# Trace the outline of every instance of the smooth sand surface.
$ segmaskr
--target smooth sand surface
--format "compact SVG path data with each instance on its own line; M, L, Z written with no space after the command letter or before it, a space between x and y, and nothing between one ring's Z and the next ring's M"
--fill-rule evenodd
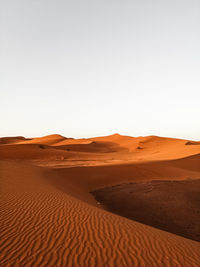
M160 183L172 181L185 183L187 181L198 181L200 177L200 146L198 141L194 146L193 141L156 137L127 137L116 134L111 136L85 139L66 138L59 135L51 135L46 137L26 139L22 137L0 138L0 266L7 266L199 266L200 260L200 243L196 241L158 229L117 215L105 210L104 203L98 203L90 192L129 183L136 183L139 187L146 183ZM176 188L168 194L169 188L165 186L165 200L157 193L157 200L162 202L161 207L169 210L171 204L169 197L176 193ZM145 205L144 193L137 187L134 198L141 198L141 204ZM191 220L198 220L199 216L195 213ZM196 209L188 204L187 208L191 209L191 213ZM127 209L134 213L129 202ZM162 187L152 192L162 192ZM121 193L114 192L119 199ZM165 223L169 225L171 221L166 219ZM152 206L152 212L155 212L155 206ZM182 188L181 193L188 192ZM184 216L180 211L182 221ZM184 213L186 217L191 214ZM163 214L162 208L159 214ZM192 187L188 184L187 189ZM198 198L196 203L198 208ZM192 231L190 234L195 235Z

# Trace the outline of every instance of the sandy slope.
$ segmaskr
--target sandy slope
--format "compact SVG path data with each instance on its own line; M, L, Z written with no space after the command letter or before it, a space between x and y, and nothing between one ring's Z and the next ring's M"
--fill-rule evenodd
M135 266L184 266L197 266L200 261L200 244L177 236L154 229L112 214L91 206L57 190L46 182L48 181L43 178L43 170L31 166L7 162L1 162L1 258L1 262L2 266L10 265L16 263L12 266L73 266L77 263L77 266Z
M200 242L200 179L188 179L186 180L159 180L121 184L101 189L93 192L96 199L106 207L109 211L139 222L188 238L195 240Z
M122 183L158 180L182 180L190 178L196 179L200 178L200 146L196 144L186 144L188 140L183 140L155 137L141 137L137 138L115 135L107 137L75 140L56 135L28 140L4 139L0 146L0 252L0 266L7 266L199 266L200 258L200 243L147 226L110 213L100 208L90 193L93 190Z

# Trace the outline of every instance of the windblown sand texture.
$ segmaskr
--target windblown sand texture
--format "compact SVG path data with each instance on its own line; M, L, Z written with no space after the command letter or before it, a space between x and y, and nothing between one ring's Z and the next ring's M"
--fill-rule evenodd
M169 181L187 183L186 187L179 187L179 191L187 193L187 188L191 189L190 180L192 185L200 180L200 142L158 137L154 136L133 138L116 134L111 136L85 139L66 138L59 135L54 135L38 138L30 138L18 137L0 138L0 266L114 266L189 266L200 267L200 243L189 238L168 232L109 212L103 202L98 203L91 193L97 190L105 191L109 188L120 188L131 183L137 184L138 188L135 197L143 198L144 205L144 193L140 194L139 188L144 184L158 184L165 181L168 186ZM195 220L198 220L198 204L199 198L195 198ZM165 202L165 209L170 213L171 206L169 197L169 205ZM183 209L180 214L182 219L187 216ZM115 191L116 198L120 200L121 194ZM198 196L198 186L194 189ZM135 214L133 209L130 214ZM168 196L172 196L173 191ZM157 199L159 202L159 193Z

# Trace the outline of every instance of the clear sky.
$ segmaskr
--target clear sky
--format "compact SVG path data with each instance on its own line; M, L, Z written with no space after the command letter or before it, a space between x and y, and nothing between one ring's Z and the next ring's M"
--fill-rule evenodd
M84 137L105 135L115 133L135 136L148 135L158 135L200 140L200 0L70 0L0 0L0 7L0 136L22 135L27 136L40 136L48 134L57 133L70 137Z

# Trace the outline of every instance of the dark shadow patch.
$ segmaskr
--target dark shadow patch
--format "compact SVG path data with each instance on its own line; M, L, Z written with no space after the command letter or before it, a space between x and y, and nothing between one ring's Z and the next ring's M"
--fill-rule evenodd
M148 225L188 238L198 241L200 241L200 180L187 180L189 179L181 181L167 180L168 181L158 180L136 183L122 184L90 192L95 196L96 200L105 206L110 211L117 214L142 223Z
M39 145L40 150L41 149L45 149L46 147L43 145Z
M194 141L189 141L184 144L186 145L200 145L200 142Z

